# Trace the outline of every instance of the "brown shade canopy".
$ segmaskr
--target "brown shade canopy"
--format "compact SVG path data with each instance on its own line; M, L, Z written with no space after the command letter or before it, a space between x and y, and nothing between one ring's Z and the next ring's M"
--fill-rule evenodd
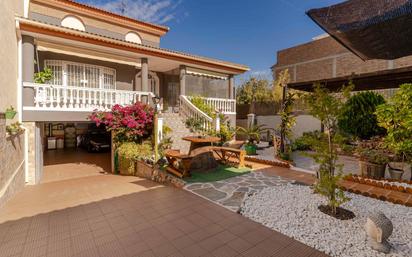
M323 29L329 34L352 52L364 60L379 59L391 60L410 55L412 55L412 0L350 0L342 3L323 8L308 10L307 15Z
M373 72L360 74L355 74L347 76L320 80L309 81L289 83L288 86L289 88L303 91L313 91L313 84L321 84L325 85L328 89L332 91L336 91L341 90L342 86L346 85L351 81L355 86L354 91L372 90L381 89L394 88L398 88L400 84L408 83L412 83L412 67L403 67L405 68L392 69Z

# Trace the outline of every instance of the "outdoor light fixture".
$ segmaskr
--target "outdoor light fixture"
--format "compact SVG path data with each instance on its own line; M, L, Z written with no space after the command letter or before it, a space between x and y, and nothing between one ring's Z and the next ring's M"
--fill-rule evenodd
M157 113L158 109L158 106L161 100L161 99L158 95L154 95L152 98L152 100L155 106L155 110Z

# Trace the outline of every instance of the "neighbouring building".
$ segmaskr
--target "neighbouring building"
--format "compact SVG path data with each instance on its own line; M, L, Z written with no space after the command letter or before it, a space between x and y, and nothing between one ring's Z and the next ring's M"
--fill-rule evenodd
M364 61L344 47L334 39L326 34L315 38L310 42L293 47L281 50L277 52L277 63L272 67L273 75L275 78L280 71L288 69L290 74L291 80L289 86L296 89L309 90L315 82L323 83L332 88L337 88L351 80L353 81L358 90L366 89L374 87L375 89L384 88L397 88L399 84L412 81L412 56L402 58L394 60L376 60Z
M250 70L246 66L229 62L161 48L161 39L169 31L168 27L138 20L116 14L71 0L10 0L0 3L1 39L1 61L0 111L11 105L16 107L18 114L15 120L22 122L25 130L22 140L23 150L18 157L24 162L20 179L29 184L39 183L42 179L45 153L48 149L63 148L76 148L77 143L75 138L87 132L91 124L86 117L95 109L107 110L116 104L125 105L140 101L151 105L154 94L163 98L163 113L169 113L169 120L182 123L186 118L200 117L207 122L211 122L211 118L191 104L189 96L200 95L211 106L223 113L234 127L236 120L236 103L234 95L234 76ZM4 154L7 142L4 129L6 124L3 115L0 122L1 143L0 178L7 168L4 164L9 156ZM44 71L46 67L52 70L53 78L45 83L36 83L34 79L36 73ZM0 195L7 187L2 179L0 186Z

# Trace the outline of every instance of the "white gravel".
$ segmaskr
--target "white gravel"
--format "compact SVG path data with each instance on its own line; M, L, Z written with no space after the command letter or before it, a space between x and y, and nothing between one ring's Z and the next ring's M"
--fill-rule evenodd
M356 216L354 219L345 221L338 220L320 212L318 206L325 203L324 198L313 193L310 187L289 184L264 189L260 192L246 198L242 206L242 215L304 243L326 253L331 256L348 257L373 257L378 256L395 257L412 257L412 208L385 202L353 194L346 194L353 200L341 206L354 212ZM381 211L393 221L394 231L389 241L393 247L390 253L386 255L375 251L368 247L366 241L366 234L363 229L368 213L376 210Z

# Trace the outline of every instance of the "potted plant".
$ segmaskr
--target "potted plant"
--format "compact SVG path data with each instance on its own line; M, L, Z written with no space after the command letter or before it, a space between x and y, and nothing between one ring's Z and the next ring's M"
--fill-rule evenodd
M388 153L381 149L372 149L359 146L357 150L359 157L359 163L361 175L364 176L375 179L379 179L384 178L385 174L386 166L390 160Z
M5 114L5 118L8 119L13 119L17 113L17 110L16 112L13 106L10 106L10 108L7 108Z
M253 125L247 128L239 127L237 128L237 132L241 135L245 135L247 139L247 143L245 145L245 150L247 155L256 155L257 147L257 143L261 142L260 141L261 134L266 132L268 129L263 126L265 125Z
M412 162L412 92L412 84L403 84L392 98L388 102L377 107L376 114L379 125L387 130L387 134L385 137L385 143L388 148L398 156L400 156L402 160L402 166L405 167L404 164ZM399 171L392 170L394 177L401 175ZM412 173L410 179L412 182Z
M403 168L398 167L393 164L389 163L388 166L389 174L391 178L392 179L397 180L401 180L402 177L404 173L404 168L402 167ZM403 163L402 161L402 166L404 166Z
M11 124L7 126L6 127L6 131L11 135L15 135L22 131L23 129L21 128L21 124L18 122L16 122Z

